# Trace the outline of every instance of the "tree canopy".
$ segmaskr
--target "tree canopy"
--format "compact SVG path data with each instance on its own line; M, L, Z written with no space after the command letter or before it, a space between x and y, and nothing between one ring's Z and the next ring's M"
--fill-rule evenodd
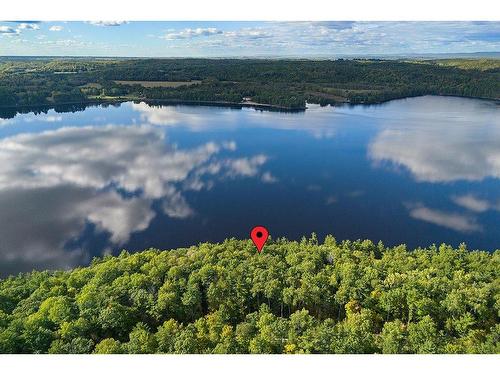
M330 235L321 244L313 235L298 242L284 239L270 240L260 255L249 240L229 239L219 244L204 243L188 248L166 251L152 249L133 254L123 251L120 255L94 259L90 265L66 271L46 271L12 276L0 281L0 353L500 353L500 319L500 252L469 251L463 244L457 249L444 245L410 251L403 245L390 248L364 240L338 242Z

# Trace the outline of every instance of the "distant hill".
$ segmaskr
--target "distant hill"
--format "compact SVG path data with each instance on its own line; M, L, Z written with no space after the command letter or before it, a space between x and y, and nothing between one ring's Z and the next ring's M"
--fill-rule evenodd
M500 58L500 52L493 52L485 51L483 52L461 53L426 53L418 54L414 53L408 54L331 54L331 53L320 55L266 55L259 56L251 55L241 55L218 57L210 57L213 59L308 59L312 60L319 59L354 59L365 58L374 59L372 58L389 60L394 59L405 59L409 58L428 59L444 59L467 58ZM47 59L132 59L162 59L162 57L147 57L139 56L131 57L109 56L72 56L68 55L64 56L0 56L0 59L13 60L32 60L36 59L40 60ZM177 59L174 57L164 57L164 59Z
M451 59L433 60L434 63L442 66L446 66L455 67L463 69L475 69L483 71L495 71L500 72L500 59L482 58L475 59Z

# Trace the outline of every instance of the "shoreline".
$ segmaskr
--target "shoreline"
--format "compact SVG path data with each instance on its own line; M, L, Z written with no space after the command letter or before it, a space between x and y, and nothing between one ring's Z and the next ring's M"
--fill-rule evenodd
M52 104L4 106L0 105L0 110L10 111L17 111L14 116L18 114L35 112L37 110L50 110L58 107L71 106L84 106L107 105L119 104L127 102L143 102L149 105L174 105L205 106L222 107L238 109L247 108L252 108L256 110L278 112L294 113L305 112L308 106L302 107L287 107L276 105L262 103L248 102L202 101L183 100L171 99L154 99L123 97L105 99L92 99L84 101L75 101ZM364 106L379 105L393 101L425 96L443 96L490 101L500 105L500 98L471 97L455 95L437 95L427 94L429 95L406 96L398 98L394 98L382 101L358 103L346 102L339 102L336 104L328 104L324 106L354 106L359 105ZM25 112L18 112L23 109L28 110ZM321 104L312 102L309 104Z
M216 101L197 101L170 99L153 99L124 97L118 97L111 99L94 99L83 101L74 101L48 104L48 103L41 104L6 106L0 105L0 110L34 109L52 109L63 106L92 105L117 104L128 102L144 102L153 105L183 105L214 106L236 108L253 108L259 110L263 110L285 112L302 112L306 110L306 107L293 107L293 108L276 105L261 103L255 103Z

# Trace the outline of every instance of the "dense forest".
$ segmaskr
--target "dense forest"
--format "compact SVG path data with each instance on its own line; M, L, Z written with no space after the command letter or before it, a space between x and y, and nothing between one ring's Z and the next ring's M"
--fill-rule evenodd
M94 259L90 266L67 271L46 271L12 276L0 282L0 352L5 353L500 353L500 252L469 251L463 244L457 249L444 245L409 251L403 245L391 248L368 241L346 241L339 243L330 235L320 244L314 234L297 242L281 239L270 241L259 255L249 240L229 239L220 244L205 243L188 248L168 251L150 250L133 254L123 251L118 257L108 256Z
M0 58L0 107L41 106L56 106L62 104L80 104L90 102L136 100L152 100L243 104L258 103L284 109L303 109L306 102L325 104L348 103L377 103L398 98L432 94L437 95L452 95L496 99L500 98L500 61L495 59L483 60L404 61L394 60L320 60L210 59L122 59L72 58L60 59L38 58ZM151 85L151 82L176 83L171 86Z

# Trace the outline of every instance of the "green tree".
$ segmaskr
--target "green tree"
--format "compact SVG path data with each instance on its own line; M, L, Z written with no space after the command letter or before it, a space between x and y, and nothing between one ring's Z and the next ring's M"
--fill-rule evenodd
M120 354L124 353L123 347L121 343L118 341L112 338L107 338L98 343L95 347L94 352L96 354Z

